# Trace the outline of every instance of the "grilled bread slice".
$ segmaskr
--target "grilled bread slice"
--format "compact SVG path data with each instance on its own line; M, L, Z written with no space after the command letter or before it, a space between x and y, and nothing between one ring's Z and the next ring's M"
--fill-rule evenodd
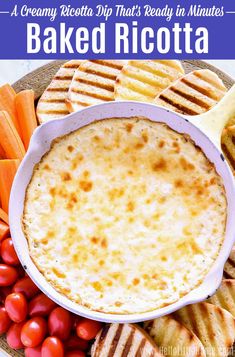
M184 74L184 70L180 62L175 60L130 60L123 68L116 81L115 88L115 100L132 100L144 102L153 102L154 99L159 93L173 82Z
M224 271L224 277L227 279L235 279L235 246L234 246L226 263L225 262Z
M43 123L50 120L62 118L69 113L68 109L65 103L66 98L67 99L69 87L72 81L74 73L79 66L83 62L80 60L72 60L65 63L58 71L45 91L42 95L38 103L36 113L37 111L37 116L40 123Z
M93 345L91 351L91 356L94 357L142 357L163 357L155 343L145 331L137 325L133 324L110 324L112 325L107 325L99 332Z
M226 127L227 127L235 125L235 116L231 116L231 119L230 117L225 126Z
M235 117L231 117L226 124L225 128L226 127L227 127L235 125Z
M74 75L73 80L70 86L69 91L67 103L67 107L70 112L74 112L83 109L88 106L114 100L114 86L116 78L120 72L125 62L126 61L110 60L88 60L83 63L77 70Z
M208 298L208 302L220 307L228 311L235 317L235 280L231 279L225 279L227 280L223 280L220 287L214 295L209 299Z
M206 355L209 357L223 357L228 356L230 348L232 347L235 340L235 321L232 315L227 311L217 306L204 302L201 303L190 305L183 308L174 313L173 316L175 318L191 331L193 331L201 341L206 351Z
M205 349L200 341L196 335L191 331L177 321L170 315L153 320L154 321L149 321L144 324L145 329L153 339L154 341L166 357L176 357L180 356L185 357L206 357Z
M154 100L155 104L165 107L182 114L191 115L197 115L206 112L211 108L223 97L227 90L222 81L215 73L207 69L203 69L194 71L186 75L175 82L159 94Z
M222 134L221 143L222 148L224 153L230 164L233 171L235 172L235 124L224 129Z

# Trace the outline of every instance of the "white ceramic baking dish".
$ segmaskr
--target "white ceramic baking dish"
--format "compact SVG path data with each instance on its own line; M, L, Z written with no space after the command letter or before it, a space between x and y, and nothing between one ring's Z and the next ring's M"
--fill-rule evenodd
M55 120L44 124L37 128L31 140L27 154L21 164L14 181L11 193L10 204L10 225L12 238L18 255L23 266L27 273L43 292L58 304L75 313L89 318L106 322L134 322L148 320L170 313L188 304L201 301L213 294L220 284L223 272L223 267L234 243L235 233L235 188L233 175L220 149L220 135L226 121L235 114L235 87L233 87L219 104L209 112L201 116L188 118L181 116L170 111L154 105L136 102L111 102L89 107L79 112L70 115L61 120ZM27 241L22 231L21 220L24 204L25 192L35 166L49 149L53 139L62 136L97 120L114 117L130 117L133 116L144 116L153 121L163 122L176 131L188 134L203 151L208 158L215 166L217 171L223 179L228 203L227 215L226 236L218 257L202 284L175 303L160 309L145 313L118 315L92 311L80 305L73 302L55 290L47 281L34 264L30 257Z

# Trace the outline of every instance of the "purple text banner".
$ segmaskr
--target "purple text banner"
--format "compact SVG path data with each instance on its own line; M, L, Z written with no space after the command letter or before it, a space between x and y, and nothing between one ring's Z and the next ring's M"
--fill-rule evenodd
M192 1L186 0L171 1L158 0L121 0L117 1L77 0L40 0L0 0L0 59L44 59L111 58L121 59L142 58L217 59L235 59L235 1L227 0L196 0Z

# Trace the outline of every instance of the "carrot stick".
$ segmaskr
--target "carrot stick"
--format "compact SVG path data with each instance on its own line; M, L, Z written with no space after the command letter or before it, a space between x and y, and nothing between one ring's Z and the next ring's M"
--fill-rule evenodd
M9 225L5 223L2 221L0 221L0 242L4 239L8 237L10 234Z
M18 119L23 142L26 149L27 150L29 143L31 137L34 130L36 129L37 125L37 121L35 112L34 99L34 91L32 90L24 90L15 95L17 96L16 97L15 101Z
M11 117L16 128L19 134L20 132L20 127L18 122L16 108L15 104L15 100L16 94L14 90L9 84L6 84L0 87L0 108L1 112L3 110L8 112Z
M5 111L0 111L0 139L1 145L6 154L7 158L12 159L21 159L25 156L25 151L24 146L20 137L17 131L9 114Z
M6 212L1 208L0 209L0 219L6 223L9 224L8 216Z
M20 160L0 160L0 192L2 208L6 213L8 213L9 201L11 188L13 181L15 175L17 170L20 163Z
M0 159L5 159L6 158L6 154L4 150L0 144Z

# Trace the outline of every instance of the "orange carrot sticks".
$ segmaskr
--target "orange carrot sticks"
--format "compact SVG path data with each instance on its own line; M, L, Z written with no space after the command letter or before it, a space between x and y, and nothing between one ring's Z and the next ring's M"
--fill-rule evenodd
M5 159L6 158L6 154L4 150L0 144L0 159Z
M4 221L5 223L9 224L8 216L6 212L1 208L0 209L0 220Z
M23 158L25 154L25 149L21 139L17 131L9 114L5 111L0 111L0 142L2 147L6 154L6 157L10 159L23 159Z
M29 143L31 137L34 130L36 129L37 125L37 121L35 112L34 101L34 91L32 90L24 90L16 94L16 99L15 101L20 130L23 142L26 149L27 150Z
M14 90L9 84L6 84L0 87L0 108L1 112L3 110L8 112L11 117L16 128L19 134L20 132L20 127L18 122L16 108L15 104L15 100L16 94Z
M5 223L2 221L0 221L0 242L4 239L8 237L10 234L9 225Z
M0 160L0 190L1 202L3 210L7 213L8 213L9 201L11 188L13 181L15 175L17 170L20 163L20 160Z

